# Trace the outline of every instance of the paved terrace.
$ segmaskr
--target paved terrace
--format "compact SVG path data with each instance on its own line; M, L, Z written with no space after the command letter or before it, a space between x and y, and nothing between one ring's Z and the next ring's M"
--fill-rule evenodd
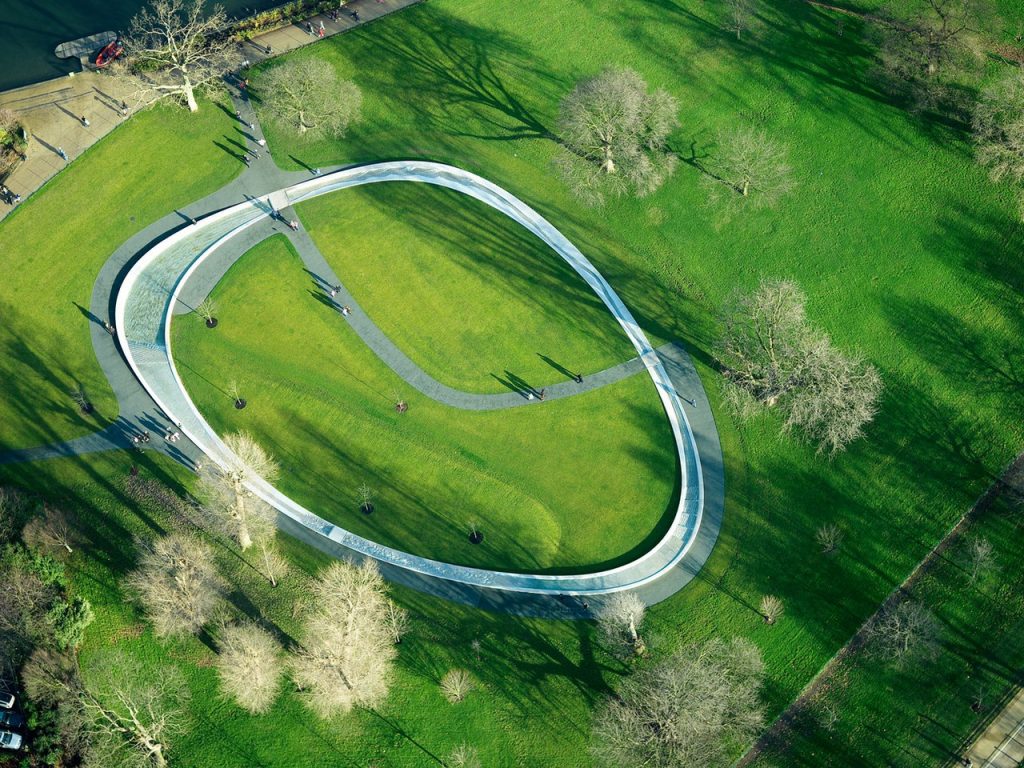
M672 525L662 541L647 554L620 568L580 575L538 575L487 571L442 563L415 556L362 539L320 518L260 480L251 489L280 511L282 528L333 554L368 556L377 560L388 577L416 587L472 603L498 606L528 612L536 612L536 597L551 614L551 595L598 595L627 589L639 591L648 603L666 597L692 578L711 551L721 520L721 458L713 423L695 372L681 349L665 350L666 361L652 348L627 308L589 261L548 222L518 199L485 180L459 169L430 162L398 162L348 169L310 179L228 207L174 233L145 254L128 273L117 294L115 318L120 343L130 365L157 404L210 459L225 464L234 459L188 397L174 367L170 345L170 321L182 292L202 293L215 283L215 278L196 288L193 280L202 275L203 263L228 247L236 236L252 242L256 230L274 219L274 212L308 198L360 184L402 180L432 183L467 193L507 214L546 242L590 284L625 330L638 352L638 359L654 381L672 427L680 462L682 489ZM687 402L702 415L702 437L713 468L715 500L709 517L704 515L704 486L696 442L673 379L685 382L692 399Z

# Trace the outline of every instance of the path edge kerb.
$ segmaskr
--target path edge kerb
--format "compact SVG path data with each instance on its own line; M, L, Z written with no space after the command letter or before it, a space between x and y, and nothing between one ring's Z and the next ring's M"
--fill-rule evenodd
M628 309L600 273L572 243L536 211L500 187L476 175L453 166L426 161L393 161L350 168L310 179L219 211L161 240L138 259L119 286L114 306L117 335L126 359L136 377L159 406L208 457L223 467L238 461L193 404L174 365L170 335L172 308L191 274L224 243L271 212L272 200L280 207L360 184L390 181L428 182L467 194L500 211L543 240L579 274L603 301L637 350L657 390L673 432L682 480L678 505L670 528L657 544L635 560L612 569L582 574L524 574L460 566L420 557L367 540L322 519L258 477L247 484L250 490L306 529L357 554L424 575L470 586L537 594L600 594L639 588L656 579L680 562L694 543L703 521L704 492L702 470L695 439L679 398L658 355ZM129 339L128 311L135 286L168 250L239 214L250 208L253 214L195 253L187 267L175 276L173 290L164 296L160 322L163 358L177 389L170 395L183 398L188 414L176 413L160 390L144 374L133 350L133 343L153 349L161 340Z

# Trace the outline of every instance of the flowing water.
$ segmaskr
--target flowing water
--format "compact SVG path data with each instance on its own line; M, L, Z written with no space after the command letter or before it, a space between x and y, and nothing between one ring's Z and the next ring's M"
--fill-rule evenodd
M58 59L53 53L58 44L109 30L125 30L132 16L145 4L144 0L0 0L0 91L62 76L81 68L75 59ZM280 0L220 0L230 16L239 17L279 4Z

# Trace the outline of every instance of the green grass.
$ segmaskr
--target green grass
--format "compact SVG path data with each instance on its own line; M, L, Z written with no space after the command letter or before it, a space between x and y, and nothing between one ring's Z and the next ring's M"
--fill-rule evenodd
M96 360L90 338L89 308L94 284L104 263L125 240L161 217L220 188L236 174L240 164L215 144L217 135L233 133L230 116L208 101L195 116L177 108L161 107L136 115L76 161L0 223L0 377L5 383L0 405L0 450L38 445L83 435L105 426L117 416L117 403ZM81 385L96 408L90 416L82 415L69 394Z
M637 353L600 299L557 253L505 215L462 193L418 183L386 183L365 186L305 202L297 208L322 254L372 320L430 375L449 386L472 392L508 392L509 380L522 379L537 388L567 378L555 365L586 375L634 357Z
M539 210L590 257L655 339L681 338L692 347L715 399L716 384L709 365L718 309L733 290L753 287L761 276L794 278L809 294L808 315L843 348L861 350L879 369L887 386L881 410L862 441L831 464L778 432L778 420L765 416L733 433L724 413L718 423L726 437L727 513L725 530L703 580L652 611L652 623L674 643L715 633L755 636L768 660L767 702L773 712L789 701L1024 444L1024 390L1018 372L1024 365L1022 233L1010 190L990 184L957 127L908 115L878 92L868 72L875 62L859 23L850 19L839 37L833 15L801 3L762 9L762 28L738 44L719 26L713 5L696 2L496 4L470 0L431 3L295 54L328 60L363 89L365 120L340 141L299 141L268 125L271 143L312 166L413 157L452 163L491 179ZM580 208L550 171L558 100L576 80L608 65L628 65L681 100L681 126L669 143L682 155L713 167L716 131L742 123L754 124L786 144L799 187L774 210L749 213L726 222L708 205L700 171L686 162L659 192L643 200L619 201L597 211ZM814 530L827 521L845 528L851 557L825 563L816 554ZM788 613L776 628L759 626L754 607L765 592L782 596Z
M64 459L35 466L0 466L0 483L14 482L35 489L74 513L84 541L67 563L73 589L91 601L97 615L79 657L87 683L102 691L105 682L104 663L113 649L139 658L147 670L170 664L181 670L192 696L185 723L186 732L169 740L168 757L172 765L188 768L287 768L333 765L434 766L463 741L477 747L486 766L576 765L588 730L590 704L606 690L606 681L623 673L623 666L597 649L589 625L518 618L471 609L401 588L392 588L392 595L411 612L411 630L402 643L391 697L378 712L360 711L327 723L317 718L287 689L267 716L252 716L218 696L212 650L198 638L166 642L156 640L120 584L135 563L134 535L148 539L183 527L162 505L127 495L122 487L131 463L140 467L141 476L179 489L191 480L185 470L156 455L102 454L87 459ZM281 541L293 571L274 590L230 546L214 546L219 568L230 584L228 617L256 617L288 644L301 639L301 622L292 617L291 603L303 595L303 578L328 562L328 558L292 540ZM438 688L439 679L452 667L469 669L478 687L461 704L449 705ZM471 645L473 639L481 641L479 660Z
M338 312L310 296L311 281L285 238L278 236L255 247L232 268L213 295L220 322L214 333L190 316L173 324L175 358L195 403L221 434L247 428L283 465L279 487L312 510L347 529L378 542L432 558L474 566L515 570L576 570L617 565L645 551L664 533L677 497L678 472L671 432L651 380L643 373L582 395L496 411L465 411L440 404L411 389L364 345ZM359 513L358 487L365 483L375 491L373 515ZM224 392L229 381L236 380L249 405L239 413ZM478 274L486 283L503 284L503 272L485 261ZM471 523L478 524L486 537L479 547L467 541ZM557 302L560 294L537 287L532 300ZM398 393L409 402L409 412L399 415L393 408ZM479 333L499 337L504 328L487 323ZM462 302L468 315L479 311L470 292ZM399 304L374 303L382 317ZM466 346L461 356L472 361L475 350ZM618 328L606 312L605 324Z

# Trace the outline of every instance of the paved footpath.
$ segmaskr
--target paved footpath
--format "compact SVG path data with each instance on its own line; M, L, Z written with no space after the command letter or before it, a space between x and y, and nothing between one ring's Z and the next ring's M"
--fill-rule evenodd
M1024 688L1017 694L969 749L966 756L972 761L974 768L1016 768L1024 763Z
M122 101L134 106L133 91L117 78L101 71L83 71L72 75L0 93L0 108L9 108L16 112L29 132L27 158L4 183L8 188L22 197L22 202L126 119L121 110ZM351 0L336 22L325 14L263 34L244 44L242 54L253 64L316 42L320 37L308 33L306 25L318 30L322 21L326 37L336 35L417 3L422 0ZM0 221L16 207L0 201ZM62 148L69 160L63 159L59 153ZM90 122L87 127L81 120L82 116Z

